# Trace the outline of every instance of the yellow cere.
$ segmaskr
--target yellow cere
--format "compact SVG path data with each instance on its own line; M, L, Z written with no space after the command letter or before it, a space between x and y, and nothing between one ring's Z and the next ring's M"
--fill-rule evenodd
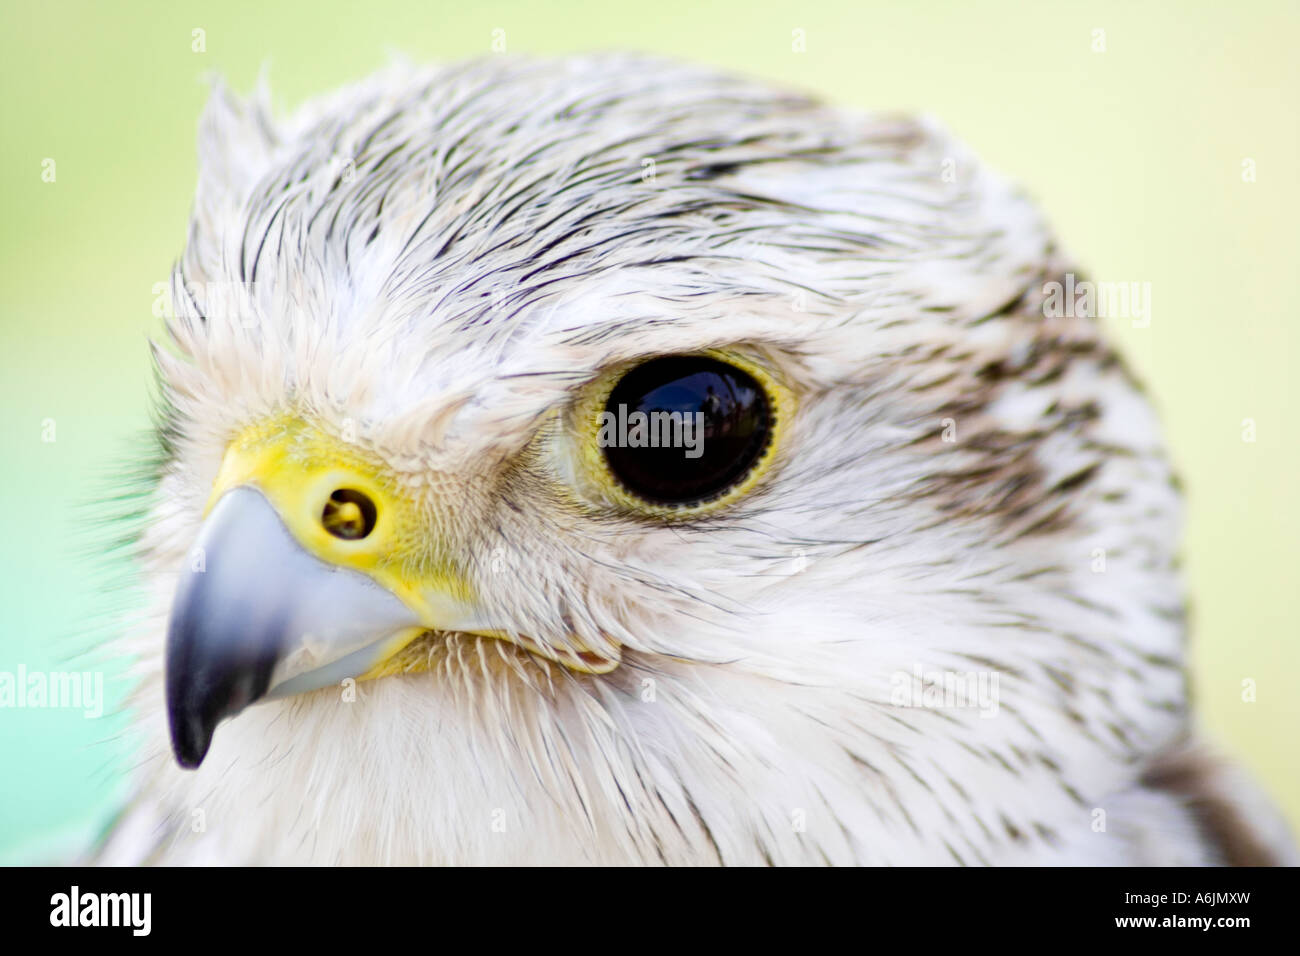
M224 493L238 486L254 486L267 497L292 535L307 551L322 561L365 573L413 609L428 628L441 628L462 616L475 599L472 588L447 558L439 556L440 530L430 526L430 518L408 496L402 493L380 464L300 418L286 415L255 424L236 436L227 450L207 505L208 511ZM364 537L339 536L362 516L353 501L331 502L331 495L342 488L361 493L375 505L374 526Z
M466 628L457 624L472 616L477 602L473 588L447 557L439 555L444 531L398 487L382 466L351 445L335 439L300 417L288 415L256 423L237 435L227 449L204 514L228 491L241 486L255 487L265 495L298 543L321 561L365 573L415 611L423 625L394 634L376 658L376 664L357 679L365 680L426 669L430 659L423 635ZM619 659L588 651L576 639L572 648L544 648L523 637L512 637L501 631L473 629L475 635L511 641L580 673L606 673L619 665ZM358 521L369 524L355 501L330 497L340 490L359 493L374 504L373 527L361 538L353 534Z
M604 410L610 394L624 374L645 359L641 358L621 364L607 371L589 385L573 408L573 430L579 437L580 479L588 496L613 505L618 509L649 517L665 519L692 519L721 510L748 494L768 473L779 453L788 423L792 420L796 405L795 395L764 363L752 356L731 349L707 349L698 353L732 365L750 374L765 390L769 402L772 434L766 450L746 476L720 496L694 506L675 506L650 503L625 489L610 471L604 454L599 445L600 413Z

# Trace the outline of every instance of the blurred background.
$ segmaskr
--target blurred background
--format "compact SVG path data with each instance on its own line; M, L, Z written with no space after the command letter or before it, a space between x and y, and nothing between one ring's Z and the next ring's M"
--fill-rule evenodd
M0 671L70 669L133 600L121 584L122 562L105 553L100 500L146 444L155 290L182 249L195 175L195 129L211 71L246 92L266 66L278 109L362 76L400 52L422 62L478 55L632 48L690 58L785 83L852 107L921 110L941 118L985 160L1030 188L1081 265L1097 280L1151 283L1151 324L1113 323L1116 337L1160 407L1190 503L1185 552L1192 601L1194 692L1209 733L1250 766L1300 829L1300 629L1295 580L1300 566L1300 412L1294 366L1300 341L1295 282L1300 255L1299 5L1291 0L1239 4L1135 1L1074 3L660 0L656 4L459 2L111 3L0 4L0 191L0 489L6 545L0 549ZM109 672L105 717L88 720L80 710L0 708L0 861L20 862L78 845L106 821L131 756L111 707L124 688Z

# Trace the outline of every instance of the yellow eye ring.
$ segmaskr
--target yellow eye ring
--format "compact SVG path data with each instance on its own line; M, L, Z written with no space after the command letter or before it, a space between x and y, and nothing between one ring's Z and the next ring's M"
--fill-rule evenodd
M686 354L643 358L623 363L608 370L586 388L570 410L569 433L577 437L578 468L575 476L579 491L585 499L615 510L661 519L691 519L719 511L748 494L767 475L783 444L784 432L794 415L795 396L775 375L770 364L761 357L731 349L712 349ZM766 436L764 446L736 479L717 492L687 503L668 503L651 500L632 489L614 473L602 441L602 418L613 392L630 372L658 359L701 359L709 359L743 372L761 388L766 402Z

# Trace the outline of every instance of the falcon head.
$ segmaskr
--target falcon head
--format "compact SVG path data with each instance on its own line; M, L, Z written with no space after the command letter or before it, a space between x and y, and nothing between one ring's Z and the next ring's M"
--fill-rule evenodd
M142 546L153 610L136 635L140 722L150 744L137 784L152 821L142 854L172 861L353 862L1001 862L1056 858L1121 861L1134 843L1120 826L1098 835L1094 809L1121 810L1147 762L1185 729L1181 597L1174 559L1178 502L1149 407L1090 319L1043 306L1070 269L1033 205L926 120L839 110L766 85L655 59L607 55L554 62L490 58L433 70L398 66L276 120L261 93L244 102L218 86L201 124L198 192L159 362L164 460Z

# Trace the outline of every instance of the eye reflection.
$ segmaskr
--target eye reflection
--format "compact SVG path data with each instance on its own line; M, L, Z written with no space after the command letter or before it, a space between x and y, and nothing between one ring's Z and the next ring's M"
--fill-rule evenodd
M771 404L765 390L749 372L710 356L667 356L648 361L626 373L609 395L602 418L601 447L612 474L632 493L652 504L683 506L699 504L720 496L745 478L766 449L772 426Z

